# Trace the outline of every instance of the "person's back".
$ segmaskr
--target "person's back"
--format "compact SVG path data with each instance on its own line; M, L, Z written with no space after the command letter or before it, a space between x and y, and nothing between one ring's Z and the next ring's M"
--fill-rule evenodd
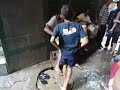
M60 48L61 48L63 53L68 54L74 54L77 50L79 45L80 39L81 38L86 34L82 32L84 32L83 29L79 23L73 22L65 22L63 23L62 23L58 25L57 26L55 29L59 28L57 29L59 30L59 34Z
M68 90L68 86L72 73L72 68L76 63L76 58L77 54L76 53L79 48L82 47L88 43L88 39L86 35L86 34L83 29L80 25L80 24L73 22L71 22L73 13L72 7L69 5L64 5L63 7L62 5L61 12L62 16L63 14L64 19L64 23L62 23L58 25L54 28L53 34L50 40L53 45L59 50L59 53L61 53L61 63L63 66L63 74L64 80L63 87L61 87L61 90ZM59 45L57 45L56 40L55 42L56 37L59 37ZM83 36L84 43L83 41L80 45L80 41L79 38L82 38Z

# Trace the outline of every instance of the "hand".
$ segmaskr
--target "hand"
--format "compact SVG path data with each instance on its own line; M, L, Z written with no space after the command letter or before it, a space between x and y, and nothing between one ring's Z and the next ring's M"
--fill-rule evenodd
M113 29L108 30L111 32L113 32Z
M113 20L114 24L115 23L119 21L116 19Z

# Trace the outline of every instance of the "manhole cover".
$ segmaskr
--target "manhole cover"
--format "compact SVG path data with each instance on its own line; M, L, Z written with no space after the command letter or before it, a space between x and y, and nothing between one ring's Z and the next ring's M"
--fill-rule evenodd
M38 89L43 90L62 90L60 88L63 84L63 76L61 76L57 75L55 69L54 71L54 67L50 67L52 68L45 69L39 73L37 81L37 85ZM70 84L72 81L71 79Z

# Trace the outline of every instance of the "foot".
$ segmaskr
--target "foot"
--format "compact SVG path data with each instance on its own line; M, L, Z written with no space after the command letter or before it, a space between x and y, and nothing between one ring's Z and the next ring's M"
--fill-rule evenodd
M109 52L112 52L112 48L111 49L110 47Z
M66 88L62 87L59 88L62 90L68 90Z
M110 54L113 55L114 51L111 51Z
M112 56L116 56L116 55L115 51L111 51L110 53Z
M61 70L60 69L60 68L55 67L55 70L58 75L63 76L63 74Z
M107 50L107 47L105 47L104 50Z
M76 67L82 70L83 70L83 67L82 67L77 63L76 62L75 67Z

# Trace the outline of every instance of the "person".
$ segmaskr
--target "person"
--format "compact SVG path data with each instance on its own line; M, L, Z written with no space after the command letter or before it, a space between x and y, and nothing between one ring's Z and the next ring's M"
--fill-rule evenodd
M61 14L57 14L53 16L52 16L50 20L47 22L45 28L44 26L44 30L47 34L52 35L53 34L53 30L56 25L62 22L63 22L63 18ZM57 74L61 76L62 74L63 76L63 74L60 68L60 58L58 54L57 62L55 68L55 72L56 70ZM80 69L83 69L77 62L75 66ZM59 40L57 39L56 38L57 44L59 44Z
M57 15L53 15L49 21L47 22L45 28L44 26L44 31L51 36L53 34L53 30L56 25L62 22L63 22L63 18L62 18L61 14L55 14ZM57 58L57 62L55 67L55 71L56 71L58 75L63 75L63 74L60 68L60 60L61 59ZM58 44L58 40L56 38L56 40Z
M104 85L103 85L105 89L105 90L120 90L120 86L119 87L120 79L119 81L120 75L120 69L119 71L120 67L120 45L118 50L117 53L117 54L114 59L114 63L111 65L110 72L110 78L108 84ZM118 89L118 88L119 88L119 89Z
M58 24L62 22L63 22L63 20L61 14L57 14L53 16L52 16L50 20L46 23L46 25L44 29L44 31L50 35L52 35L54 27Z
M116 90L120 90L120 86L119 87L120 82L119 77L120 79L120 69L119 71L120 67L120 61L117 62L113 64L112 65L110 71L110 78L108 83L105 87L104 85L105 90ZM119 88L119 89L118 89L118 88Z
M117 9L114 10L110 12L108 19L107 25L108 23L108 27L107 31L109 32L109 31L112 27L114 23L113 22L114 19L116 18L117 14L120 10L120 1L115 2L117 3ZM112 35L108 35L107 38L105 45L105 48L103 49L107 50L107 48L112 37ZM112 43L114 42L111 42L111 47L113 46ZM111 50L112 50L113 49L111 49Z
M118 39L120 35L120 19L119 21L120 17L120 13L119 11L116 17L116 19L114 19L113 23L114 21L114 24L110 31L112 32L113 41L112 39L113 42L113 45L111 53L114 57L116 53L115 50L115 48L117 44Z
M53 33L53 34L50 40L53 45L54 46L56 47L61 55L61 62L63 66L63 76L64 80L63 87L61 87L61 90L67 90L68 86L72 73L72 68L76 63L77 56L77 52L79 49L80 48L84 46L88 43L88 39L85 32L84 31L82 27L79 23L75 22L73 22L71 21L73 13L73 9L72 9L71 5L63 5L61 9L61 14L62 14L64 18L64 22L59 24L54 28ZM55 40L58 36L59 38L59 44L58 46ZM83 41L80 45L80 38L83 38L84 42Z
M113 87L113 90L120 90L120 61L118 62L119 66L119 67L115 75L112 87Z
M107 0L107 1L103 6L100 11L99 15L98 26L98 30L96 39L96 43L98 48L101 49L102 47L101 43L106 30L106 26L109 14L108 7L110 4L112 0Z
M83 14L82 12L81 14L77 16L76 21L77 22L79 22L82 26L85 32L88 33L88 26L91 22L89 14L90 14L90 9L88 7Z
M78 14L76 21L81 23L83 25L87 25L91 23L90 16L89 17L90 11L90 9L86 9L86 11L85 12L80 14L79 16Z

